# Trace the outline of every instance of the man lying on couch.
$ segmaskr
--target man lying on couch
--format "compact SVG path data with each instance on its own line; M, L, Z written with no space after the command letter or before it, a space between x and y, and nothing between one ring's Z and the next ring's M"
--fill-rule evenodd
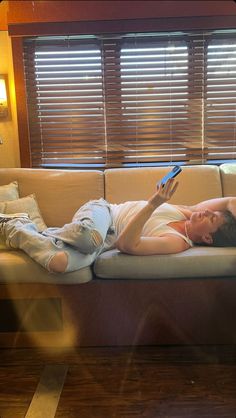
M128 254L137 255L151 255L172 254L184 251L196 244L219 246L236 246L236 197L228 197L208 200L193 206L172 205L167 203L175 192L179 184L172 178L163 186L157 186L157 190L148 201L133 201L120 204L110 204L103 199L88 202L75 213L71 223L65 225L61 228L48 228L40 234L36 226L29 218L27 214L0 214L0 232L5 238L8 247L21 249L37 262L51 272L63 273L77 270L92 264L96 257L102 252L115 247Z

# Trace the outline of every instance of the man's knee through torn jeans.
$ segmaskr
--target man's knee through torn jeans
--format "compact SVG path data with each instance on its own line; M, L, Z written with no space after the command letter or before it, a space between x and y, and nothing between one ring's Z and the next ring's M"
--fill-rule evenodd
M109 203L102 199L91 201L82 206L75 214L71 223L65 225L61 228L48 228L42 233L38 233L36 226L30 221L23 221L15 219L8 222L6 226L6 236L8 244L13 247L22 249L32 258L44 267L48 269L49 262L59 251L63 251L67 254L68 260L68 264L66 270L68 272L80 269L89 265L93 262L98 254L102 251L107 233L112 223L111 213Z

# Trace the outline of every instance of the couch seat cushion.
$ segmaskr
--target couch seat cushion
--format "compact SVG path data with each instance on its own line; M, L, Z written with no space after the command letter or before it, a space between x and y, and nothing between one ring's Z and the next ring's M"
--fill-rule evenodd
M156 256L136 256L123 254L116 250L112 250L105 252L99 256L94 265L94 271L97 276L101 278L122 279L152 279L175 278L204 277L212 277L235 276L236 268L236 248L224 248L202 247L194 247L184 252L177 254Z
M73 284L86 283L92 279L92 272L90 266L77 271L69 273L63 274L52 274L50 273L30 258L22 251L16 251L14 250L8 251L0 250L0 283L36 283L59 284Z

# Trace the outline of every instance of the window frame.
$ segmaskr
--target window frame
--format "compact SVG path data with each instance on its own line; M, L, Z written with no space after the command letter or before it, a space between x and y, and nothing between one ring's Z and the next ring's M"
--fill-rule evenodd
M235 27L234 16L224 16L223 21L221 16L216 16L212 17L195 17L189 18L145 19L117 21L69 22L38 23L9 25L9 33L12 38L12 47L16 95L16 99L18 123L21 164L22 167L32 167L30 152L29 139L28 116L25 86L23 60L23 39L26 37L39 36L43 36L83 34L98 34L102 32L108 35L115 32L137 32L168 31L198 29L230 29Z

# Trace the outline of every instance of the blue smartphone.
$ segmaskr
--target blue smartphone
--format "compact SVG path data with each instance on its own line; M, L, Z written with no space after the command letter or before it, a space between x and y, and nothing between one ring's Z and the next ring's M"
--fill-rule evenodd
M168 180L177 176L182 170L179 165L178 167L177 165L175 166L174 166L172 170L159 181L158 183L159 187L161 184L163 188L164 184L165 185Z

